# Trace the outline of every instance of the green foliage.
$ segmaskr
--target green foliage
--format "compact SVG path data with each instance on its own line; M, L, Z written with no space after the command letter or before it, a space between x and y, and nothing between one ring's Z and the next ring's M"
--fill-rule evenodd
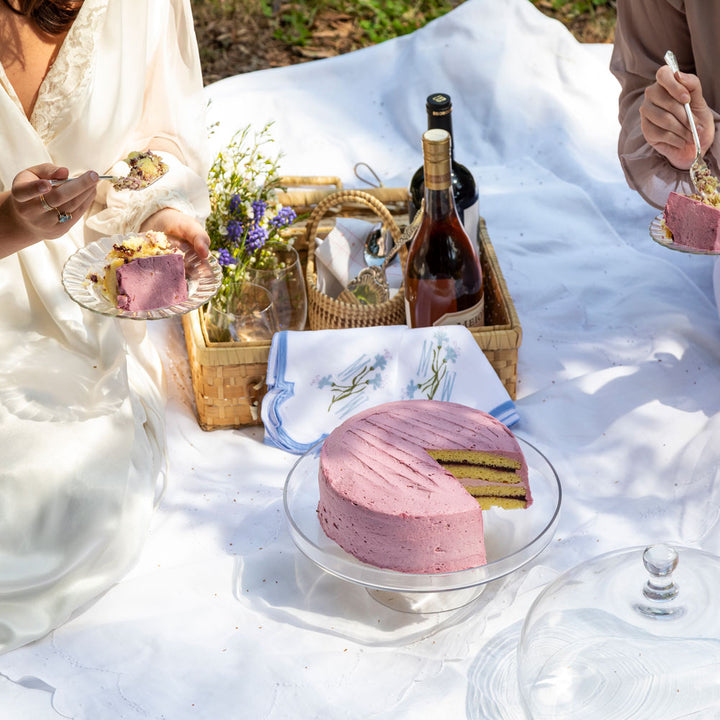
M428 22L449 12L454 4L445 0L438 0L431 2L408 3L403 0L387 0L383 3L376 0L356 0L356 11L359 17L359 25L363 32L365 38L372 43L379 43L392 38L413 32Z
M592 15L596 9L601 7L614 8L616 4L616 0L551 0L550 4L554 11L560 11L569 17L575 17L586 14ZM536 5L547 4L547 0L530 0Z
M292 3L283 3L278 14L273 13L272 0L261 0L264 14L268 17L274 17L276 21L275 38L289 45L306 46L313 37L313 22L318 13L327 10L349 15L356 18L359 30L358 45L363 46L377 43L412 32L432 20L445 14L459 4L458 0L304 0Z
M289 45L301 47L307 45L312 36L312 27L314 19L324 2L315 0L310 0L309 2L297 3L285 10L276 17L276 28L273 34L275 38ZM266 15L273 17L270 0L262 0Z

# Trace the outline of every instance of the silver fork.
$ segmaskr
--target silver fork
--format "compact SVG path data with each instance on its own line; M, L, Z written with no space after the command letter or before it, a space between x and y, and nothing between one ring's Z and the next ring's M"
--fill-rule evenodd
M133 190L138 190L145 189L159 180L165 173L156 177L149 181L143 181L137 188L127 188ZM115 183L126 178L126 176L99 175L99 180L109 180ZM50 180L51 186L56 187L64 184L69 181L77 179L73 177L69 177L65 179Z
M56 187L62 185L71 180L75 179L77 178L69 177L65 179L50 180L51 186ZM114 182L120 179L120 176L104 175L99 175L99 179L102 180L106 179Z
M701 147L693 114L689 103L685 103L684 107L693 137L696 148L696 156L689 170L690 178L696 192L703 197L707 197L704 188L707 179L711 175L710 171L702 157ZM672 69L673 73L679 72L679 66L676 57L672 51L668 50L665 55L665 60L668 66Z

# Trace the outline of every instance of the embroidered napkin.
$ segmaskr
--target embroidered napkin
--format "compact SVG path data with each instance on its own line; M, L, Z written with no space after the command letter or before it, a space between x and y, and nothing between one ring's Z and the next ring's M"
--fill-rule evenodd
M271 345L266 382L268 389L261 406L261 415L265 429L265 442L293 453L302 454L327 435L346 418L362 409L391 401L405 399L431 399L457 402L486 411L509 426L520 420L516 408L504 386L467 328L461 325L413 329L400 325L380 327L305 331L283 331L275 334Z
M341 218L336 219L335 225L324 240L317 240L315 254L318 289L326 295L336 298L348 284L366 265L363 253L366 237L378 224L355 218ZM403 276L401 264L397 257L385 268L391 297L402 286Z

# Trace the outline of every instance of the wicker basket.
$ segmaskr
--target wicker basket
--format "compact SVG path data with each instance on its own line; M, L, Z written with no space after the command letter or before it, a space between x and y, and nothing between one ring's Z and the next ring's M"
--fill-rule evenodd
M386 302L370 305L353 304L327 296L318 290L314 250L318 227L326 212L337 206L346 206L351 203L358 203L374 210L382 221L385 228L389 230L395 243L399 240L401 232L389 210L377 199L364 191L343 190L334 193L321 200L312 212L306 228L307 257L306 276L306 285L308 297L308 322L310 330L333 329L401 324L405 322L404 294L401 290Z
M258 345L210 342L204 327L202 310L196 310L182 317L199 425L205 430L261 425L260 404L265 391L265 381L270 344ZM512 398L516 397L518 352L522 337L521 326L484 222L481 217L478 230L485 287L485 326L470 329L474 338L490 362ZM324 223L330 213L336 216L375 216L383 214L364 201L358 202L354 191L337 205L337 197L316 213L314 219L322 219L316 234L322 237L333 225ZM340 187L333 178L293 178L295 185L321 185L320 189L285 193L281 202L298 207L303 203L316 202L318 207ZM380 188L371 195L388 209L397 227L406 222L406 190L398 188ZM300 228L293 227L289 234L295 236L301 258L305 258L305 241L309 219ZM312 254L308 247L308 265ZM404 323L404 311L399 323Z
M484 287L485 325L470 328L471 333L500 378L512 399L516 399L518 352L522 339L522 330L516 310L501 270L500 265L489 237L484 219L480 217L478 227L478 239L480 245Z

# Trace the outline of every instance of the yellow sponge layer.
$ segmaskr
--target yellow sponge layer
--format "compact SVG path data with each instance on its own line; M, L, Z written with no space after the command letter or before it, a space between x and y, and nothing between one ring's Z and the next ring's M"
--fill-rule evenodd
M442 450L432 449L427 451L430 456L442 464L449 463L476 465L483 465L502 468L518 469L521 465L519 461L500 456L489 452L462 450L454 450L448 449Z
M484 510L489 510L493 507L499 507L505 509L521 509L527 507L527 502L524 496L521 498L510 498L504 497L500 498L494 497L480 497L476 498L480 507Z
M488 467L476 465L449 463L442 462L441 465L456 478L473 479L499 483L514 484L520 482L520 478L518 474L512 470L501 469L493 467Z
M481 508L487 510L494 506L508 509L523 508L527 507L528 501L525 485L520 474L515 471L521 467L520 461L507 458L489 452L445 449L441 450L431 449L426 452L457 479L462 481L465 488L478 502Z

